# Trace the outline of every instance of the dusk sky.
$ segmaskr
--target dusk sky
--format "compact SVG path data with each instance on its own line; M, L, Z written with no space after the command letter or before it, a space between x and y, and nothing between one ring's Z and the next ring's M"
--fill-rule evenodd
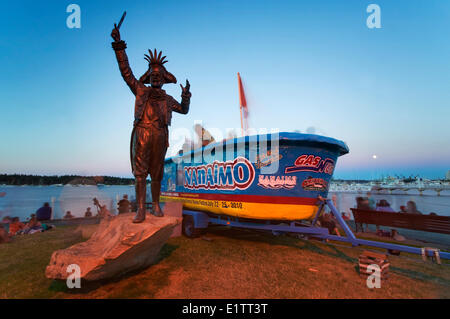
M169 62L165 66L184 85L186 77L190 81L192 96L189 115L173 114L171 132L184 128L192 132L193 125L200 120L207 129L225 130L240 127L237 71L241 73L249 106L250 124L257 129L263 128L314 133L346 141L351 153L339 158L334 178L371 178L389 174L414 175L430 178L443 178L450 165L450 40L450 1L379 1L299 1L228 1L86 1L3 1L0 16L1 76L0 173L110 175L130 177L129 144L134 112L134 97L121 77L111 45L110 31L126 9L127 15L120 31L128 46L127 52L133 72L138 78L148 69L144 56L148 48L162 50ZM368 29L366 7L373 2L381 7L381 29ZM68 29L66 8L72 2L81 7L81 29ZM163 88L180 101L181 86L170 84ZM180 142L179 138L170 142L175 148Z

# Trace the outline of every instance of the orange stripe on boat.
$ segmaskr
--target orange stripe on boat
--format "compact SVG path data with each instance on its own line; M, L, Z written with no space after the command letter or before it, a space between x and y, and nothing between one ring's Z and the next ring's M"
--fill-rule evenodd
M240 202L259 203L287 204L298 205L317 205L318 201L317 198L299 197L291 197L271 196L257 195L237 194L203 193L195 193L173 192L163 192L160 194L164 196L175 197L185 197L202 199L209 200L236 201Z

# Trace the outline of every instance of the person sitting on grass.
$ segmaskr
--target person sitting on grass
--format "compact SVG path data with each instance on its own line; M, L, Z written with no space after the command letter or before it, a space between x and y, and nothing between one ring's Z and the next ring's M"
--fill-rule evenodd
M6 233L9 233L9 226L12 221L13 220L9 217L11 216L6 216L4 217L3 218L1 224L2 224L4 229L5 229Z
M92 214L90 206L89 208L88 206L84 216L86 218L92 217Z
M5 229L3 225L4 224L0 224L0 244L9 242L10 240L8 233Z
M319 220L321 227L328 228L329 234L333 234L333 232L336 233L337 236L340 236L340 234L335 222L332 217L332 215L328 213L323 213L319 218Z
M52 211L52 209L47 201L46 203L44 203L42 207L39 208L36 212L36 216L38 221L46 220L50 220Z
M31 214L29 222L28 222L23 230L23 233L27 234L31 234L37 232L39 232L43 230L43 228L41 224L37 219L36 214Z
M41 227L41 223L38 220L36 214L31 214L30 217L30 219L26 226L29 228L34 228Z
M12 221L9 225L9 232L10 236L14 236L15 235L20 231L21 231L25 228L25 224L21 223L19 219L19 217L14 217L13 216Z
M395 240L400 241L404 241L406 238L404 236L400 235L396 229L391 229L391 238L393 238Z
M75 217L71 214L71 211L67 211L64 217L64 219L70 219Z
M118 210L119 214L128 213L130 212L130 201L128 200L128 196L126 193L124 196L123 194L123 199L121 199L118 203Z
M98 213L97 216L103 218L107 217L112 216L112 215L108 209L107 208L105 203L105 205L101 205L97 198L94 198L93 201L97 208Z
M345 212L341 212L341 215L344 221L349 221L350 219L350 218Z

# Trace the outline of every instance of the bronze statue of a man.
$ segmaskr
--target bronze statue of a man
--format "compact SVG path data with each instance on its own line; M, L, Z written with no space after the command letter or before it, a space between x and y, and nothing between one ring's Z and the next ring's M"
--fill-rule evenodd
M180 83L182 91L180 104L174 98L166 94L162 87L165 83L177 83L175 76L168 72L164 66L166 62L165 57L161 57L162 52L157 53L156 49L152 53L149 49L149 55L145 55L145 59L149 62L149 67L146 73L137 80L131 70L125 50L127 45L120 37L119 29L115 23L111 36L114 40L112 46L115 52L121 74L123 78L135 96L135 118L130 148L132 172L135 177L135 186L137 205L138 209L133 222L138 223L145 221L146 209L145 203L146 195L146 179L149 173L151 178L152 212L157 217L163 216L159 203L161 182L163 175L164 160L168 145L168 127L171 123L172 111L187 115L189 109L191 94L189 90L190 86L188 79L184 88Z

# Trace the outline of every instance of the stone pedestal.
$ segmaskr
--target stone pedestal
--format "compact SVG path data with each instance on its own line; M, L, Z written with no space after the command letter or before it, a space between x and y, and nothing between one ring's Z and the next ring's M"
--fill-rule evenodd
M65 279L71 274L67 272L67 267L72 264L76 264L80 267L82 279L90 281L109 278L151 265L155 260L161 248L171 235L175 227L181 223L181 218L169 216L158 217L148 214L145 221L139 224L131 223L135 213L126 213L102 220L95 233L85 242L74 245L66 249L58 250L53 253L49 264L46 269L46 277L54 279Z

